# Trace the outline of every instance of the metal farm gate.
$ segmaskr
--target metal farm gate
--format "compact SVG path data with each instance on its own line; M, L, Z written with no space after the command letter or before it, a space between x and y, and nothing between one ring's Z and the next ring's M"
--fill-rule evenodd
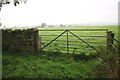
M105 33L109 30L107 29L71 29L67 30L59 29L42 29L44 30L39 30L39 34L40 44L41 50L50 51L60 52L69 53L81 53L88 52L86 53L94 52L98 51L98 48L102 47L106 47L107 38L105 37L107 37L107 33Z

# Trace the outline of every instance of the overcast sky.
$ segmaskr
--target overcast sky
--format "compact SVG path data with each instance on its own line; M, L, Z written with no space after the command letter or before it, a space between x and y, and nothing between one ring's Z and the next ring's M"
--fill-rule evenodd
M27 3L25 4L21 4L16 7L15 7L12 2L10 5L3 5L2 9L0 13L0 19L3 25L10 26L32 26L41 25L41 23L54 24L107 24L114 24L118 22L118 1L120 0L27 0Z

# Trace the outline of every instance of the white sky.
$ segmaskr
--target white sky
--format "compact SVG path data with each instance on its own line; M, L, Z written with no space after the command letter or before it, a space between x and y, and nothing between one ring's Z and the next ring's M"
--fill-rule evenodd
M10 26L28 26L41 25L41 23L54 24L114 24L118 22L118 1L120 0L27 0L27 3L25 4L21 4L16 7L12 4L8 5L3 5L2 9L0 13L0 19L3 25Z

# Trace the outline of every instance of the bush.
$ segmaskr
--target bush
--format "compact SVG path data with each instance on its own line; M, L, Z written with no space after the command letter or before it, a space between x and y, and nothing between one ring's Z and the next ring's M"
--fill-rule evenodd
M99 55L98 53L98 58L97 65L93 71L94 73L93 72L93 77L102 78L118 78L118 69L119 63L118 62L119 58L118 53L120 52L113 50L115 51L110 51L102 49L101 50Z

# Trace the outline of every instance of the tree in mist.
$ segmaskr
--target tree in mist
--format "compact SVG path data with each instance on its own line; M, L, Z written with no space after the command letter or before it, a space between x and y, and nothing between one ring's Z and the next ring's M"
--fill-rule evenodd
M46 25L46 23L41 23L41 27L45 27Z
M2 23L0 23L0 28L2 25Z

